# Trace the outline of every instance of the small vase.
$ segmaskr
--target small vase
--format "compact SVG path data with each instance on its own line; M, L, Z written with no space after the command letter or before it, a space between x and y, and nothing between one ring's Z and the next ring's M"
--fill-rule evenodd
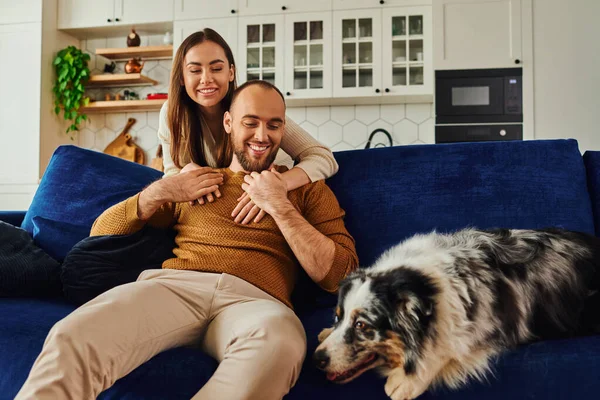
M171 33L167 31L163 37L163 43L166 45L171 45L173 42L173 38Z

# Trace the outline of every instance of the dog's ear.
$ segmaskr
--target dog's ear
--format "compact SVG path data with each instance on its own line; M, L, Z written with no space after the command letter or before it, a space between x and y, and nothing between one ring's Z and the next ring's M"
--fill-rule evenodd
M319 343L321 343L332 333L334 329L332 328L325 328L319 333L318 338Z

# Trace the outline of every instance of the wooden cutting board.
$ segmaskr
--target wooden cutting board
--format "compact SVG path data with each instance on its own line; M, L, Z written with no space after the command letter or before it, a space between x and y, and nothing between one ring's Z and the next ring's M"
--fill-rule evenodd
M145 152L138 146L134 142L129 131L132 126L136 121L134 118L129 118L127 123L122 132L104 149L104 153L124 159L133 162L141 164L145 164Z

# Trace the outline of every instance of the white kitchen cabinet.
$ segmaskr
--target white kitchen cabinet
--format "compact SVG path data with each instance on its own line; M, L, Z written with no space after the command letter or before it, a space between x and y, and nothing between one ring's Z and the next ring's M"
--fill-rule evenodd
M41 5L43 0L23 0L19 1L9 0L0 0L0 24L9 24L35 22L41 22L42 18L41 12L42 8Z
M368 8L396 7L401 6L423 6L431 5L431 0L333 0L333 10L363 9Z
M333 93L334 97L380 97L433 95L432 41L431 6L376 9L333 11Z
M115 0L115 19L116 23L121 25L142 24L161 22L172 22L174 18L173 11L174 0Z
M425 95L433 93L432 42L432 28L431 7L401 7L384 10L382 18L382 41L383 45L382 56L382 96L409 95Z
M115 0L59 0L58 7L58 29L106 26L110 25L114 22L115 16Z
M250 15L263 15L287 13L322 11L330 11L332 6L332 0L238 0L239 13L241 16Z
M365 10L357 10L337 11L333 13L333 80L334 84L333 93L334 97L375 96L380 96L382 83L381 76L382 69L381 64L382 39L381 32L381 9L367 9Z
M159 22L172 22L173 18L173 0L63 0L59 0L58 9L58 29L66 29L99 27L154 23Z
M254 79L263 79L277 86L282 91L284 87L284 15L273 15L250 17L239 17L238 28L238 75L239 83Z
M230 47L234 55L235 61L239 62L236 57L237 53L238 31L238 21L236 17L231 17L227 18L216 18L185 21L176 21L174 24L174 53L186 37L193 33L204 29L205 28L211 28L221 35Z
M213 0L175 0L174 19L176 20L185 20L226 17L238 15L238 0L221 0L217 1Z
M331 97L333 85L332 78L332 44L331 31L332 15L331 11L324 13L303 13L289 14L285 16L285 92L286 98L293 99L320 98Z
M522 57L522 41L521 0L434 0L433 5L434 33L434 64L437 69L507 68L520 66Z

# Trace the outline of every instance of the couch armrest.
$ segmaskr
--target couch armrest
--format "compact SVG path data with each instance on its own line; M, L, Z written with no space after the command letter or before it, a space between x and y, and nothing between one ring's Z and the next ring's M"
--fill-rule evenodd
M2 221L11 224L15 226L20 227L26 213L26 211L0 211L0 221Z
M586 151L583 156L583 158L586 170L588 190L591 199L592 209L594 216L594 220L596 236L600 236L600 151Z

